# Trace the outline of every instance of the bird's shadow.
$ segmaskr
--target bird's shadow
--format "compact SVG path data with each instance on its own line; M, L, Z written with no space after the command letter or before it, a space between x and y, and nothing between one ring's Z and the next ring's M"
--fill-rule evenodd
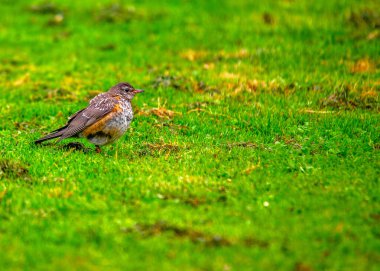
M62 146L63 149L77 151L81 151L85 153L92 151L92 149L87 147L82 143L78 142L69 142Z
M63 145L58 145L55 143L49 143L41 144L37 144L37 147L52 147L57 149L61 149L70 151L74 151L86 153L94 152L94 150L90 148L85 146L83 143L79 142L70 142Z

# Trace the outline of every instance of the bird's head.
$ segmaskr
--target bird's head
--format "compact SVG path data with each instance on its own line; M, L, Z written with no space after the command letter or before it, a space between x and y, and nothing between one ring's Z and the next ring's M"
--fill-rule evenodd
M124 82L121 83L119 83L111 88L110 90L111 92L115 92L121 95L127 99L130 100L132 100L134 96L138 93L140 93L144 91L140 89L136 89L128 83Z

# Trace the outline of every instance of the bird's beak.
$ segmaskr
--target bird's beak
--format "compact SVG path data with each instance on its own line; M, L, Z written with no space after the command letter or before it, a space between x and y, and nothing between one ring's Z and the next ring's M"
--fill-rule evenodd
M134 92L137 93L141 93L145 91L140 89L139 89L135 89Z

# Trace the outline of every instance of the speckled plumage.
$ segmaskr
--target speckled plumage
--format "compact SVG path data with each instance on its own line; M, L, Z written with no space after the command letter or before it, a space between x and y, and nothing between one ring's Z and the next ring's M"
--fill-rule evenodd
M89 106L77 112L71 116L65 126L56 130L44 137L35 141L37 144L49 139L58 138L61 140L71 137L84 137L97 146L102 146L113 142L122 136L128 128L133 118L133 112L131 102L130 102L136 94L143 91L135 89L128 83L119 83L110 89L108 92L100 94L95 97L90 101Z
M84 137L88 139L92 143L96 145L101 146L111 143L120 138L125 132L128 128L133 118L133 112L131 104L129 100L121 99L117 104L113 112L111 112L109 117L105 118L103 122L98 122L89 127L79 134L80 137Z

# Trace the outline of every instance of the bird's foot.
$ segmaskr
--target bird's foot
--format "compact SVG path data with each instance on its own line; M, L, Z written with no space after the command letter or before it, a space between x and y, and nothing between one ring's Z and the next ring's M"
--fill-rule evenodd
M101 149L100 146L96 145L95 151L98 153L101 153Z

